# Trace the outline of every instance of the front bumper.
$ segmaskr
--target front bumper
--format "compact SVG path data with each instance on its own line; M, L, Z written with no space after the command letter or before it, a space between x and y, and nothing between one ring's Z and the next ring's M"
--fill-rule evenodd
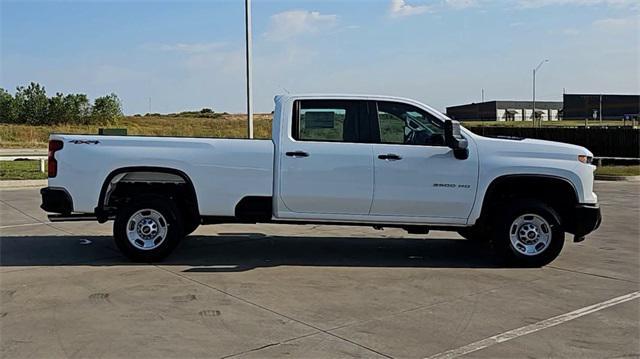
M40 190L42 201L41 207L44 211L49 212L63 214L70 214L73 210L73 203L70 195L65 189L61 188L49 187L45 187Z
M598 204L578 204L574 210L572 232L575 236L573 241L577 242L581 242L587 234L591 233L600 226L602 219L600 208Z

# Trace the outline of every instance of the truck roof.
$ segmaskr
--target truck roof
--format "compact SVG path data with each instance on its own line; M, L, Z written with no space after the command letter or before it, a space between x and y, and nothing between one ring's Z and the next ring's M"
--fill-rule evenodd
M339 93L297 93L295 94L280 94L275 96L276 99L280 98L284 99L299 98L320 98L329 99L338 98L361 99L375 99L379 100L383 99L398 100L410 102L417 102L411 99L402 97L396 96L373 94L361 94Z
M333 93L309 93L303 94L281 94L274 97L274 102L285 102L298 99L348 99L367 100L390 101L396 101L405 103L428 109L432 113L438 115L442 120L446 120L449 118L440 111L428 105L412 99L396 96L369 94L355 94Z

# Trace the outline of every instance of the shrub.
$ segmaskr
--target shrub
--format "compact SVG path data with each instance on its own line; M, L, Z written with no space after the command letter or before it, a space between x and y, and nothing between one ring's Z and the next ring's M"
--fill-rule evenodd
M48 97L47 99L45 88L37 83L31 82L28 87L18 87L15 97L15 101L18 109L18 120L21 122L33 125L41 125L48 124L47 116L48 108Z
M91 122L94 124L113 124L123 117L120 100L116 94L113 93L106 96L96 98L91 111Z
M9 123L17 123L31 125L52 125L64 123L71 124L112 124L123 116L120 101L116 94L112 94L97 98L92 106L86 94L67 94L57 93L52 98L47 98L45 88L37 83L31 82L26 88L22 86L17 87L15 97L0 87L0 122Z
M0 122L9 123L16 123L18 120L18 111L16 103L14 97L8 92L4 89L0 87Z
M56 93L56 96L50 98L48 105L48 119L50 124L56 124L66 122L69 120L69 115L66 107L64 101L64 95L61 93Z
M67 117L65 120L65 122L76 124L88 124L90 121L90 116L92 112L92 108L90 102L88 98L85 94L69 94L64 97L64 106L66 110Z

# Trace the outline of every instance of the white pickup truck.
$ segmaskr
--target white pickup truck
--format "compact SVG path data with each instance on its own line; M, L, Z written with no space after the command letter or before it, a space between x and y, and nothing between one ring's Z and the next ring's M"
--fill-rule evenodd
M491 241L499 254L517 266L542 266L554 260L563 248L565 232L572 233L576 242L599 226L601 217L596 195L593 191L594 169L591 152L580 146L530 139L482 137L471 132L432 108L416 101L393 97L349 95L287 95L276 97L271 140L264 140L51 134L49 143L48 186L41 190L43 210L54 213L48 217L53 221L93 219L103 223L114 218L114 239L120 250L132 260L145 262L161 260L172 251L181 239L203 224L234 223L341 224L403 228L412 233L427 233L430 229L456 231L467 239Z

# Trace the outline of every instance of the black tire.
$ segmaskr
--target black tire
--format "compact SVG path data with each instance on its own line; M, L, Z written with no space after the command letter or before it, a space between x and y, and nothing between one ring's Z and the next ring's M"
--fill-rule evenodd
M499 256L510 265L518 267L539 267L549 264L560 254L564 244L564 230L562 226L561 219L553 208L540 201L531 199L524 199L515 201L494 212L492 243ZM531 232L549 235L546 246L538 238L546 238L534 235L528 238ZM528 248L533 250L527 254L523 254ZM541 248L539 253L536 253L537 247ZM516 236L512 242L512 235ZM532 227L526 227L528 223ZM526 240L532 240L525 244Z
M160 261L170 254L184 236L183 222L180 213L174 203L168 198L157 196L141 196L133 199L128 206L122 208L117 212L113 228L113 232L115 243L122 253L132 261L149 263L150 262ZM137 229L142 224L142 220L137 220L138 226L134 220L130 223L134 224L132 228L128 228L130 221L135 214L144 210L150 210L139 214L143 219L149 218L153 215L159 214L161 217L156 220L156 228L158 228L158 234L162 233L166 234L159 239L153 239L154 232L150 232L151 237L145 241L147 243L153 242L148 249L140 249L145 243L141 237L132 243L129 238L130 229ZM161 228L165 232L160 232ZM142 231L136 233L142 233Z
M200 223L196 221L189 221L184 223L184 236L187 236L194 232L198 227L199 227Z

